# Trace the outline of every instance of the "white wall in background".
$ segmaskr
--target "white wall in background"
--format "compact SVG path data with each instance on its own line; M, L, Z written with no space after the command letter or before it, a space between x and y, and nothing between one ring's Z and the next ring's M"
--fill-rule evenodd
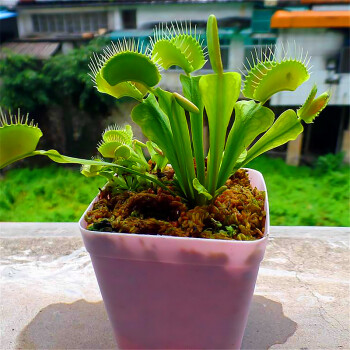
M26 13L18 13L17 21L18 33L19 37L21 38L33 33L33 24L32 19L30 14Z
M0 6L4 6L11 9L15 7L15 6L18 2L20 0L0 0Z
M108 19L109 29L112 30L118 30L122 29L122 24L121 15L119 10L115 8L108 10Z
M181 3L182 4L148 5L141 5L137 7L137 25L140 29L150 23L169 22L177 20L180 21L186 20L199 21L206 21L210 14L215 14L218 19L233 17L250 18L252 14L252 4L246 3L232 3L228 4L224 3L210 4L204 4L197 5Z
M243 72L243 63L247 63L245 62L244 47L244 43L243 38L241 39L236 38L238 39L235 39L231 40L229 50L229 54L228 71L240 72L241 69Z
M108 29L113 30L120 29L120 15L118 9L105 6L96 7L82 6L81 7L67 8L64 7L60 8L42 8L22 9L18 9L17 14L18 12L17 22L19 37L23 38L34 33L32 15L48 14L52 14L69 13L67 14L77 13L98 12L107 11L108 15Z

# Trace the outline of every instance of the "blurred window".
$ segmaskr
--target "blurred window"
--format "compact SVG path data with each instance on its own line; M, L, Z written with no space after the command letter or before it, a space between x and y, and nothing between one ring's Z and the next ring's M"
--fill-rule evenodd
M42 15L41 22L41 31L46 32L48 32L48 20L47 15Z
M338 69L338 73L349 73L350 71L350 47L343 47L340 52L340 56Z
M72 33L95 32L102 28L108 28L108 23L107 12L85 12L83 13L71 13L49 14L36 14L32 16L33 27L34 33Z
M36 15L35 14L32 18L33 22L33 26L34 32L40 32L40 28L38 16Z
M136 10L134 9L130 9L128 10L123 10L121 11L123 27L125 29L135 29L136 27Z
M57 32L64 32L65 28L63 15L61 14L59 15L54 16L56 17L57 27L56 25Z
M74 16L71 14L66 14L65 18L64 19L66 23L66 32L70 33L74 33L73 25L74 21Z
M87 32L90 31L90 20L89 13L86 13L82 14L82 30L83 32Z
M102 12L98 13L98 26L99 28L103 28L107 29L108 28L108 24L107 13L105 12Z
M55 32L57 31L55 27L55 20L54 15L47 15L48 32Z

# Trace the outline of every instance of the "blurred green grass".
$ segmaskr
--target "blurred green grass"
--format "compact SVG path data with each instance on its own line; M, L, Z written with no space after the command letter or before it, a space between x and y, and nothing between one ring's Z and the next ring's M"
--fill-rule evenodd
M102 178L87 178L80 174L79 169L70 169L52 165L48 167L29 169L30 168L15 169L8 171L5 176L1 181L0 214L0 221L35 222L54 222L77 221L98 192L98 187L101 187L107 181Z
M350 226L350 166L342 166L340 169L327 172L321 172L317 169L305 166L296 167L287 165L282 159L270 159L265 156L256 159L246 166L263 172L267 188L270 206L271 221L271 225L302 226Z
M320 173L309 167L304 166L296 167L286 165L282 159L272 159L262 156L250 163L248 167L259 170L263 173L267 185L270 205L271 225L302 226L350 226L350 167L345 166L335 171ZM27 168L9 170L1 180L0 215L0 221L27 222L54 222L77 221L105 181L103 178L87 178L81 175L77 169L70 169L53 165L48 167L31 169Z

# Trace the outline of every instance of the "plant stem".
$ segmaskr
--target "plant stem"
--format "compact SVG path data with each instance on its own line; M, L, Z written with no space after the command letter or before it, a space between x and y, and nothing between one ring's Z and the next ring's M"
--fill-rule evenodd
M217 79L218 88L217 92L212 92L216 94L216 120L215 131L213 127L209 132L210 134L210 153L208 158L207 171L207 187L210 194L214 197L216 189L217 182L220 164L221 164L223 149L224 151L225 137L225 130L226 125L223 125L223 117L221 112L223 108L223 94L219 93L223 90L223 84L222 75L218 75L218 81Z
M42 155L48 156L52 160L58 163L78 164L85 165L95 165L100 166L102 165L117 168L126 172L139 176L148 180L154 183L165 190L172 194L173 196L177 196L177 194L171 190L159 180L155 177L151 176L152 175L146 173L142 173L133 169L129 168L113 163L102 161L87 160L78 158L65 156L60 154L56 150L56 153L52 153L53 150L46 151L42 150L36 150L27 156Z
M199 81L201 76L192 77L189 75L187 76L181 75L180 78L183 88L183 92L186 98L190 100L198 107L199 111L198 113L190 112L190 118L193 149L196 162L196 172L197 178L202 185L206 184L205 183L205 165L204 158L203 135L203 110L204 108L199 89Z
M172 127L173 134L175 141L181 150L181 161L180 165L184 170L186 174L185 179L185 185L187 189L187 194L190 202L194 202L195 196L193 185L193 180L195 179L195 175L193 159L192 150L188 127L186 116L184 111L173 98L171 108L172 114L172 118L170 118L170 122Z

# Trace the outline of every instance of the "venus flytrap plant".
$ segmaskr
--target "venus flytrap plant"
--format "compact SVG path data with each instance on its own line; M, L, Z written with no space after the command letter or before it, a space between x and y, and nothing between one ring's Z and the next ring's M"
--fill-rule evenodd
M285 51L281 59L270 49L270 54L256 53L245 74L242 93L248 100L238 101L241 90L241 74L234 72L225 72L222 63L216 17L212 15L208 20L206 32L208 53L201 46L201 38L190 25L174 24L169 28L162 25L156 28L150 47L145 49L134 41L121 41L106 48L102 54L93 54L90 65L92 79L100 92L119 98L126 96L133 98L139 102L132 111L131 116L134 122L138 124L149 141L145 144L133 138L131 127L120 128L112 127L106 129L97 149L108 162L101 158L86 160L64 156L53 150L37 152L36 147L42 133L37 127L17 117L14 122L8 123L4 117L0 128L1 146L6 152L1 152L1 167L20 159L35 155L45 155L57 163L76 163L82 165L82 173L86 176L103 176L114 181L120 190L135 189L152 184L182 197L189 207L211 203L226 189L225 183L234 172L262 153L296 138L303 130L302 122L310 123L328 103L330 97L328 91L316 98L317 88L313 88L304 105L296 112L290 109L282 113L276 120L273 112L263 104L274 94L281 91L293 91L310 78L307 55L303 57L302 53L292 60ZM183 69L180 79L183 89L183 95L166 91L157 86L161 79L161 72L175 65ZM169 162L176 174L171 189L155 175L155 171L163 171ZM203 145L203 121L204 111L208 117L209 131L209 150L206 166ZM192 76L194 72L204 66L208 55L213 69L213 74ZM151 167L143 154L146 147L155 165ZM232 128L228 130L230 119L234 112L234 120ZM186 112L190 117L191 129L187 124ZM23 142L17 144L18 135L22 135ZM262 134L258 141L253 142Z

